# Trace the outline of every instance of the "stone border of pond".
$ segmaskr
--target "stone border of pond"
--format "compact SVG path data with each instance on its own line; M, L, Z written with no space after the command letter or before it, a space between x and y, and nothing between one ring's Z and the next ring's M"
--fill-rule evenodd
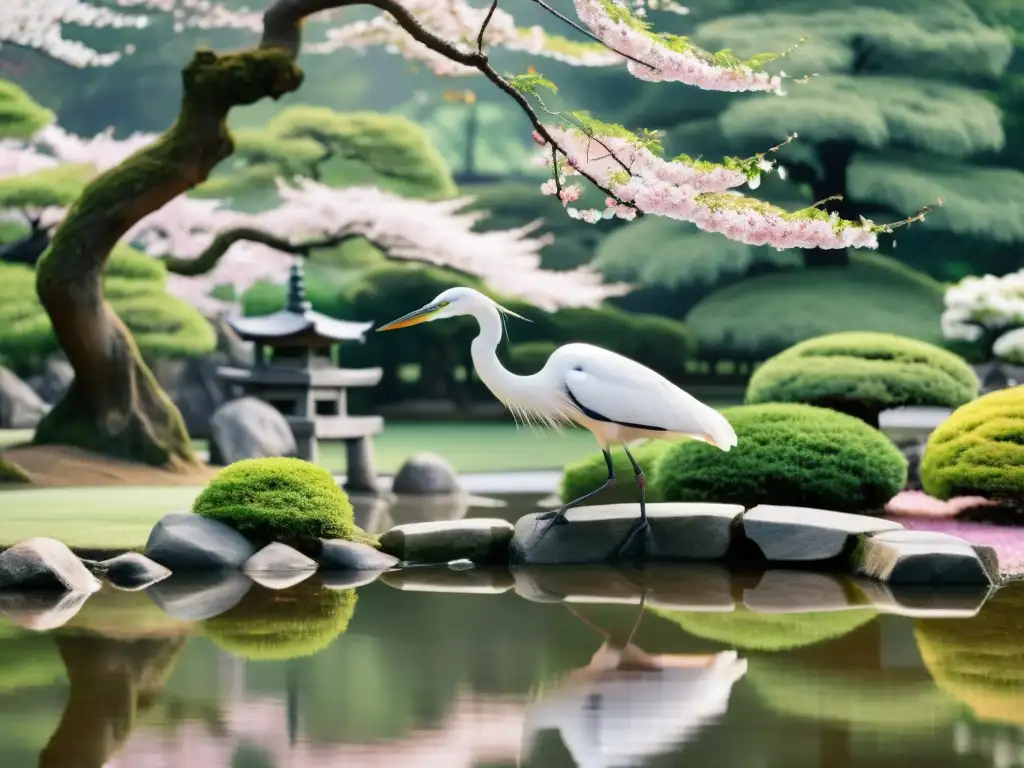
M534 513L523 516L514 524L499 518L470 518L399 525L379 536L380 550L366 544L340 540L323 540L309 555L277 541L258 550L245 536L223 523L188 512L168 513L152 529L144 554L130 552L104 561L82 560L56 539L34 538L0 553L0 591L41 589L89 594L100 588L99 574L119 589L142 590L171 576L239 572L270 589L283 589L317 572L337 586L358 586L390 572L401 582L405 572L444 572L463 582L472 578L453 576L466 570L488 569L491 588L514 577L517 569L540 566L548 571L571 566L608 565L609 552L637 519L636 504L610 504L573 509L567 515L570 524L550 527ZM979 588L987 591L1001 582L996 551L947 534L908 530L892 520L803 507L760 505L748 510L738 505L698 503L655 503L648 505L654 549L645 567L714 562L738 571L775 568L851 577L889 587L946 589ZM508 572L508 579L494 579L493 572Z

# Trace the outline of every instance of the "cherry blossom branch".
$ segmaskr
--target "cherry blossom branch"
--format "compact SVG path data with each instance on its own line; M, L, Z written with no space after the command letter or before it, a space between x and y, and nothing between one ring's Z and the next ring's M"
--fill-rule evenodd
M497 8L498 0L492 0L492 2L481 26L477 38L477 49L478 53L483 53L483 39L487 28Z
M619 50L596 35L570 19L558 11L543 0L532 0L543 9L585 36L594 41L600 43L610 50L626 59L641 65L647 67L653 71L656 68L651 64L641 60Z

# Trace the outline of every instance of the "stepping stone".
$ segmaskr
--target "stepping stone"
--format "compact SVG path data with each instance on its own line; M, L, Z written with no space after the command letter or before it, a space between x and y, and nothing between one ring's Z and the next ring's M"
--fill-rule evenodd
M150 559L168 568L175 573L240 569L255 552L253 545L242 535L224 523L189 513L178 512L166 515L156 524L150 534L144 553Z
M381 551L391 555L404 562L421 563L446 563L453 560L467 558L479 565L490 564L507 564L509 547L513 532L513 526L507 520L487 518L466 518L464 519L414 523L396 526L380 536Z
M174 574L145 592L163 611L172 617L184 621L202 621L219 615L235 607L252 587L252 580L238 571L217 571L208 573Z
M389 571L380 575L380 580L392 587L405 591L479 594L500 594L511 590L514 585L513 575L505 568L477 568L472 570L456 571L442 567L415 567Z
M399 562L398 558L380 551L366 544L337 539L332 540L323 540L319 563L322 570L337 571L384 571L396 567Z
M39 537L27 540L9 548L0 554L0 591L43 590L91 594L101 588L101 584L83 563L64 543L52 538Z
M993 580L980 557L968 542L948 535L921 531L902 531L896 536L885 534L861 537L850 559L851 568L855 574L891 584L916 585L939 585L992 586Z
M995 589L984 586L960 586L950 585L938 586L885 584L872 580L860 578L854 580L854 584L869 603L881 613L924 619L957 618L971 618L977 615Z
M247 560L241 568L248 576L257 573L273 573L312 572L317 569L317 563L313 560L290 546L279 542L273 542L262 549Z
M145 589L169 577L172 573L169 569L136 552L129 552L101 562L97 564L98 570L104 574L109 582L116 588L126 591L135 591Z
M839 611L866 607L863 603L858 604L855 599L861 597L860 593L846 587L838 578L829 574L779 569L766 571L756 587L744 592L743 605L755 612L777 614Z
M605 564L615 548L639 517L639 506L633 502L573 508L566 514L570 524L550 526L550 521L537 520L538 513L526 515L517 521L512 546L512 562L521 565ZM653 536L650 561L718 560L725 557L732 542L733 528L744 509L741 505L690 503L655 503L646 505Z
M890 543L897 543L906 542L922 544L933 543L937 545L948 544L960 545L966 544L972 548L978 556L994 584L1001 580L1001 573L996 550L992 547L974 544L954 535L938 532L912 530L888 531L875 536L881 540Z
M855 538L858 534L877 533L902 529L902 524L878 518L819 509L790 506L758 505L743 515L743 528L747 538L754 542L770 562L822 561L837 557L856 543Z

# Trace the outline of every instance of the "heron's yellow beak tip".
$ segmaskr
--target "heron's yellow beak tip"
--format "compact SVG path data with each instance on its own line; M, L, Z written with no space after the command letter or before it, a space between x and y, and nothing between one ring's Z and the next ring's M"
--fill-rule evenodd
M376 328L374 332L379 332L395 330L408 327L422 323L430 319L434 312L418 311Z

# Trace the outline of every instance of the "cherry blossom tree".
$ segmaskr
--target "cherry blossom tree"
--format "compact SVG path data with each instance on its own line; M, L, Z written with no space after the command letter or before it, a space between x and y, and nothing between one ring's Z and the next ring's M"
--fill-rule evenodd
M318 15L329 25L323 39L306 48L322 54L338 48L383 45L446 76L482 75L523 109L553 174L545 189L559 196L570 215L591 223L614 215L628 220L647 213L693 222L700 228L754 244L809 248L877 247L876 233L893 227L866 221L845 221L816 207L789 213L737 193L744 183L752 187L775 165L766 153L716 164L689 158L663 159L656 136L600 122L581 112L551 112L540 95L556 86L535 71L504 77L490 63L488 52L498 46L586 66L622 64L639 80L690 84L710 91L783 93L783 76L767 74L765 64L778 56L762 55L743 62L727 51L710 54L683 38L658 34L617 0L574 0L576 14L593 44L570 43L536 29L522 30L494 0L484 9L456 0L272 0L264 14L231 10L210 0L121 0L105 4L83 0L6 0L0 41L33 47L77 66L108 64L123 52L89 52L61 35L65 24L142 26L152 12L172 12L179 28L220 26L254 30L262 36L257 47L225 54L199 49L183 70L183 95L179 118L164 134L94 180L69 211L37 269L37 290L76 375L75 384L38 427L37 441L71 443L102 452L173 467L196 462L180 417L140 358L128 332L104 300L99 276L112 248L135 224L202 182L235 148L225 120L232 108L291 93L301 86L303 74L296 64L306 19ZM606 197L604 210L574 208L581 189L569 177L583 179ZM341 13L358 5L377 9L381 15L368 21L346 22Z

